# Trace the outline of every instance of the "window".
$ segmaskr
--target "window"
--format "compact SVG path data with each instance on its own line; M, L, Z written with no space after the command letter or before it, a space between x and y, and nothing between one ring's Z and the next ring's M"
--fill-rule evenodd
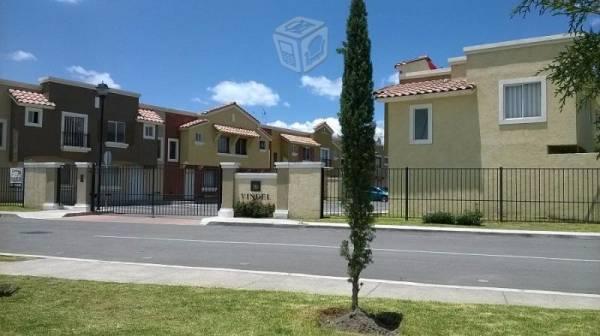
M225 136L221 136L219 137L218 148L218 152L221 153L229 153L229 137Z
M298 154L298 146L296 144L292 144L292 156L297 156Z
M499 81L499 120L500 124L528 123L533 122L546 122L546 77L534 77L506 80Z
M202 144L204 143L202 134L201 132L197 132L196 134L195 132L195 143L198 144Z
M263 151L266 150L266 141L262 140L260 140L259 143L259 149Z
M303 147L302 150L302 160L306 161L310 161L311 159L311 149L306 147Z
M331 163L330 160L330 152L329 148L320 148L320 158L321 162L325 163L325 166L329 167Z
M278 153L274 152L276 153L273 153L273 162L278 162Z
M217 172L214 170L210 170L206 169L202 171L202 191L205 192L214 192L218 190L217 185Z
M87 132L88 130L88 116L84 114L80 114L68 112L63 112L62 115L61 129L62 133L61 137L61 146L86 148L89 147L89 141Z
M143 134L143 138L152 140L155 139L155 131L156 127L154 125L148 124L144 124L143 129L144 133Z
M157 160L159 161L163 161L164 159L164 138L160 137L158 137L158 141L159 145L158 154Z
M125 126L126 126L125 122L117 121L108 121L108 125L107 140L108 142L121 143L125 143Z
M168 141L168 161L173 162L177 162L179 159L179 139L169 138Z
M410 108L409 124L410 144L432 144L432 104L425 104L423 105L411 105Z
M4 119L0 119L0 150L6 150L6 129L7 121Z
M382 158L380 156L376 156L376 168L382 168Z
M38 108L26 107L25 110L25 126L36 127L42 127L43 110Z
M242 155L247 155L247 151L246 149L247 143L247 139L245 139L241 138L237 140L235 147L235 154Z

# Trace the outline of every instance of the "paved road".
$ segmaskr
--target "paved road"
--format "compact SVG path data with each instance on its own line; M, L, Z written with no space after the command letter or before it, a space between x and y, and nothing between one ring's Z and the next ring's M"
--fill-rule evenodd
M289 272L320 275L345 276L345 265L338 252L339 243L349 232L343 229L250 227L232 226L198 226L79 222L72 219L53 221L28 220L0 217L0 252L5 252L165 264ZM596 294L600 294L600 238L558 238L543 236L529 236L427 232L403 232L379 231L373 246L375 261L364 274L365 278L408 281L424 283L546 290Z

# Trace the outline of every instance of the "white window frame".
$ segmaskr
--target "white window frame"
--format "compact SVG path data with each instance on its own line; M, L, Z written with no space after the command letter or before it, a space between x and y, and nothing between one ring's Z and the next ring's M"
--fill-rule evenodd
M156 139L156 126L152 124L145 124L147 123L143 124L143 139L153 140ZM152 129L152 134L151 136L146 134L146 129Z
M63 139L65 116L76 117L85 119L84 120L84 134L88 134L88 116L87 114L83 114L70 112L63 111L61 115L61 125L60 142L62 147L66 147L71 148L71 146L64 146L63 143ZM88 142L86 149L87 149L91 148L91 144L89 143ZM76 148L78 147L73 147Z
M162 137L157 137L157 139L159 143L160 148L158 153L159 155L157 159L157 161L159 161L163 162L164 160L164 150L165 152L164 143L164 138Z
M168 138L167 145L167 158L168 162L178 162L179 160L179 139L175 138ZM172 159L171 156L171 149L170 145L172 142L176 143L176 146L175 159Z
M6 131L7 133L7 120L5 119L0 119L0 127L2 130L2 135L0 147L0 150L6 150L7 146L6 144L7 136Z
M34 127L40 127L40 129L43 125L43 109L39 108L31 107L25 107L25 119L24 124L25 126ZM38 123L34 123L30 122L28 117L30 112L34 112L38 113Z
M197 132L195 133L194 134L194 143L197 145L203 145L204 143L204 134L203 136L202 132ZM198 134L200 134L201 141L198 141Z
M409 140L410 144L432 144L433 135L432 110L432 104L419 104L417 105L410 105L409 122ZM415 139L415 131L414 127L415 115L415 109L427 109L428 113L428 139Z
M503 125L510 124L535 123L547 122L547 105L546 82L546 76L537 76L535 77L530 77L499 80L499 124ZM540 82L541 100L541 116L537 117L507 118L505 118L504 109L504 87L508 85L521 84L536 83Z

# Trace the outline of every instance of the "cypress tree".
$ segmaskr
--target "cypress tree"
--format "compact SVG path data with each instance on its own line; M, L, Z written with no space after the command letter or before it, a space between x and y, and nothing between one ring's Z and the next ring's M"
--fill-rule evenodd
M361 272L372 262L372 253L370 243L374 237L372 208L369 192L374 175L375 148L374 135L375 130L373 98L372 64L370 56L371 44L368 33L367 15L366 6L364 0L352 0L346 30L346 41L339 51L344 57L343 85L340 101L340 110L339 117L343 134L342 139L343 158L342 167L344 193L343 204L350 226L349 239L342 242L341 247L341 255L347 260L347 272L352 288L352 310L358 309L358 294L361 286L360 281Z

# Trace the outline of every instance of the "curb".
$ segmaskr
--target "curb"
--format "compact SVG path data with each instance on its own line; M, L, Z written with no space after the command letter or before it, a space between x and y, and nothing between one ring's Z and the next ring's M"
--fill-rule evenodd
M454 228L427 226L429 227L392 225L374 225L375 229L381 231L435 232L489 235L515 235L527 237L540 237L571 238L589 238L600 239L600 233L561 232L557 231L510 230L496 229L481 229L459 228ZM347 224L341 223L311 222L307 222L295 220L253 219L247 218L234 218L211 217L201 220L202 225L212 226L261 227L292 228L312 228L335 229L348 229Z

